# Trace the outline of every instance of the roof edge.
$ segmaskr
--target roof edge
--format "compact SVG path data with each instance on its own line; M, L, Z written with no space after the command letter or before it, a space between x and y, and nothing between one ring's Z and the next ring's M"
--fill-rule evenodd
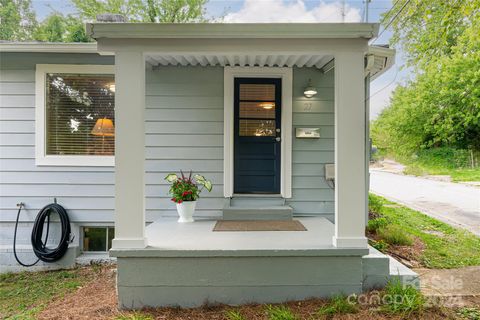
M184 23L180 24L170 23L109 23L95 22L97 23L86 23L87 34L95 39L106 38L121 38L125 39L136 38L208 38L212 39L251 38L307 38L311 39L318 38L361 38L370 39L378 35L379 24L375 23Z
M97 43L94 42L90 43L54 43L32 42L0 42L0 52L20 52L51 53L97 53Z

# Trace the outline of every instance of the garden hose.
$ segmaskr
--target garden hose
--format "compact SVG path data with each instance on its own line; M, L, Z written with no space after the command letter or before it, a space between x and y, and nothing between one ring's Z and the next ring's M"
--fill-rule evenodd
M70 221L66 210L60 205L55 202L47 205L39 211L35 220L34 223L31 236L31 242L33 250L38 259L34 263L28 264L21 262L17 255L16 248L16 244L17 230L19 221L19 217L24 204L20 202L14 231L13 247L14 257L19 264L25 267L33 266L40 261L51 263L57 261L63 257L68 250L68 246L71 241L71 232ZM58 246L54 248L47 247L47 243L50 229L51 215L52 212L57 214L59 216L61 228L61 236ZM46 220L46 230L45 239L42 241L45 222Z

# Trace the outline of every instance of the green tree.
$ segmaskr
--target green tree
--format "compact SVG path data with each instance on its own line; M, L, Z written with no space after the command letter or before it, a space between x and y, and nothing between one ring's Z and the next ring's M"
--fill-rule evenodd
M34 36L35 39L40 41L55 42L63 42L63 36L65 32L65 22L63 16L57 14L53 14L46 18L39 26L35 31Z
M0 40L22 41L31 39L34 30L36 26L36 21L34 13L31 6L31 0L0 0Z
M34 33L34 39L39 41L54 42L88 42L93 40L86 35L83 20L72 15L64 16L59 13L53 13L45 19L37 28Z
M93 0L71 0L79 11L80 16L86 20L92 21L96 19L96 15L104 13L109 13L120 14L124 16L131 22L161 22L172 23L201 22L206 21L205 16L205 5L208 0L109 0L105 1Z
M408 63L417 68L422 67L429 63L435 57L451 54L451 50L455 46L459 36L470 26L475 15L477 15L480 7L480 0L399 0L394 2L392 9L382 16L381 23L386 25L392 22L391 26L393 34L390 41L391 45L401 45L408 59Z
M386 25L398 14L392 24L394 36L391 44L401 45L406 53L412 74L412 80L405 85L397 87L392 96L389 108L384 110L372 125L372 137L377 145L389 153L401 157L409 157L425 149L444 147L480 151L480 0L458 0L454 1L434 0L429 1L411 0L399 0L391 11L384 16L383 21Z

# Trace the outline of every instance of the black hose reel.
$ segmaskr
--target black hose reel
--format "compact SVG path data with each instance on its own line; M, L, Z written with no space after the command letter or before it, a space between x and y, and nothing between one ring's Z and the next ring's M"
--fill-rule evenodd
M18 204L19 208L17 215L14 233L13 248L14 256L18 263L23 266L28 267L35 265L40 261L51 263L57 261L63 257L67 252L69 243L73 242L69 217L65 208L58 204L55 198L55 202L47 205L40 210L35 219L31 236L31 242L34 254L39 258L33 263L29 264L21 262L17 255L16 248L16 240L19 218L21 211L25 204L23 203ZM47 244L50 230L51 216L52 213L56 213L59 218L61 229L61 233L60 240L56 248L47 247ZM45 237L43 235L45 225L46 227Z

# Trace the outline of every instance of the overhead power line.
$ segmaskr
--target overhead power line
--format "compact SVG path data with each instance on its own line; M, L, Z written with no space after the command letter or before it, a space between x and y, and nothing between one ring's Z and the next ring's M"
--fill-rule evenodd
M399 73L399 71L397 67L395 75L392 81L391 81L386 85L369 96L369 100L370 99L375 96L379 93L392 85L396 80Z
M407 0L399 10L394 16L388 23L380 33L372 42L371 44L375 43L381 36L390 26L404 9L408 4L412 0ZM400 0L397 0L392 7L392 8L388 13L393 9Z

